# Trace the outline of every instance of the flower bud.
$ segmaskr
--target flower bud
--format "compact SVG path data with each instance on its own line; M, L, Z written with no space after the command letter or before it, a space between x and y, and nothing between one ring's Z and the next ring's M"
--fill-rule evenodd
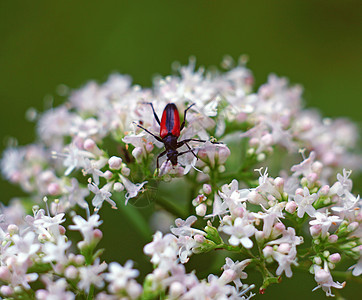
M330 262L334 263L338 263L341 259L341 255L339 253L335 253L331 255L330 255L328 259L329 259Z
M77 278L78 274L78 270L75 266L71 265L66 268L64 273L66 277L70 279L74 279Z
M285 209L288 213L293 214L296 210L297 206L296 202L292 201L289 201L286 205Z
M66 231L65 227L61 225L58 225L59 231L59 232L61 235L65 235Z
M124 190L124 187L122 183L118 182L116 182L115 184L114 182L113 188L115 192L120 192Z
M211 185L207 184L204 184L203 186L203 190L206 195L207 195L211 194L212 190L212 189Z
M54 196L55 195L59 195L61 192L61 188L59 184L57 183L50 183L47 188L47 190L49 194Z
M358 228L359 224L358 222L352 222L352 223L348 225L347 229L349 232L353 232L354 231Z
M264 241L265 237L265 233L262 231L256 231L255 233L255 237L258 243L262 243Z
M9 233L11 236L18 233L19 229L17 225L13 224L9 224L11 225L8 225L7 229Z
M130 169L126 167L123 167L121 170L122 175L127 176L125 177L129 176L130 172Z
M311 167L312 171L318 174L320 174L323 168L323 164L321 162L317 161L315 161L312 165Z
M330 189L329 185L325 185L321 187L319 191L319 193L321 196L325 196L328 195L328 194L330 190Z
M315 256L313 260L315 264L320 265L322 264L322 259L320 257L316 256L316 258Z
M207 208L206 204L202 203L201 204L197 206L195 210L196 210L196 213L197 215L202 217L205 216L207 209Z
M328 240L330 243L334 243L337 242L338 238L338 236L334 234L332 236L331 234L328 238Z
M179 282L176 281L172 283L170 287L170 291L169 293L171 297L171 298L175 298L175 299L180 297L186 290L184 285Z
M295 196L296 195L304 196L304 190L302 188L298 188L295 192Z
M110 180L112 178L113 174L111 171L107 170L103 173L103 177L107 180Z
M313 238L315 238L317 237L321 234L322 228L323 227L319 224L315 225L314 225L310 227L310 232Z
M308 174L307 179L308 183L315 183L318 179L318 175L316 173L312 172L313 173Z
M197 234L194 236L194 239L196 242L201 244L204 243L205 239L205 237L203 235Z
M86 150L92 152L92 150L96 147L97 147L95 142L91 139L87 139L84 141L83 148Z
M5 285L3 285L2 287L1 285L0 292L1 294L5 296L11 296L14 292L13 288L9 286Z
M9 267L4 266L0 266L0 279L3 281L10 281L11 277L11 274L8 268Z
M122 159L116 156L112 156L108 161L108 162L110 169L119 170L121 168L122 164Z
M85 259L83 255L79 254L75 256L75 262L79 265L83 265L85 261Z
M278 177L274 179L274 184L277 188L280 193L282 192L284 188L284 184L285 182L283 178L279 177Z
M263 250L263 254L265 258L272 256L273 252L273 248L270 246L266 246Z
M285 254L286 254L290 251L291 247L288 243L281 243L278 247L278 252Z

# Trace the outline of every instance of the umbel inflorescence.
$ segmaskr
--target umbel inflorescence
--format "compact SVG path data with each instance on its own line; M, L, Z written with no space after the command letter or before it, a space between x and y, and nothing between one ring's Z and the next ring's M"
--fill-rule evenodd
M361 158L355 151L358 135L356 127L345 119L323 119L317 111L302 108L301 87L289 85L286 79L271 75L267 82L254 91L252 74L242 59L237 66L229 58L223 62L225 72L196 69L193 60L188 66L176 68L174 75L155 79L152 89L131 84L130 76L113 74L102 85L90 82L80 89L70 92L65 104L36 115L38 138L34 144L18 147L11 146L4 152L1 164L2 173L11 182L19 185L29 196L24 199L12 200L9 205L1 207L0 224L0 294L2 298L45 299L73 299L77 297L93 299L250 299L255 285L247 280L249 270L258 270L263 281L258 290L263 294L270 284L278 284L283 277L292 277L296 268L312 274L316 282L316 289L321 288L327 296L332 296L346 285L346 277L362 275L362 222L361 199L352 192L351 168L357 174L361 168ZM102 250L96 247L104 234L98 227L102 222L102 205L133 206L134 213L140 203L154 206L159 211L174 215L174 225L165 233L161 232L161 216L153 222L157 229L152 241L144 247L144 252L151 260L153 271L141 282L131 260L122 265L116 262L101 262ZM180 113L192 104L180 139L199 139L207 142L192 141L180 147L177 166L165 158L157 171L156 158L164 149L164 145L136 125L140 125L156 135L160 129L149 105L144 103L152 103L159 116L168 102L176 104ZM218 274L211 274L206 278L198 278L198 271L186 272L185 265L190 258L215 250L227 257ZM173 205L173 195L167 189L183 183L182 205ZM333 276L341 259L350 262L349 268L338 272L340 283ZM80 232L82 239L75 245L67 236L67 230ZM71 225L64 227L67 219Z

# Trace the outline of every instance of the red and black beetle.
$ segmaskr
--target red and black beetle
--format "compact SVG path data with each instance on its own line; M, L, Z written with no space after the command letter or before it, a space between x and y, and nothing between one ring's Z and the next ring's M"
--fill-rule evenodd
M152 109L155 118L157 122L160 126L160 136L157 136L145 128L138 124L136 124L137 126L153 136L159 141L163 143L165 147L165 151L159 154L157 158L157 171L159 168L159 159L166 154L168 159L173 165L177 165L177 160L178 156L182 155L191 151L197 159L197 155L193 152L193 149L187 143L191 141L206 142L205 140L193 139L186 139L179 142L177 141L183 128L184 128L186 119L186 112L195 104L192 104L185 109L183 121L180 126L180 120L179 113L175 104L171 103L167 104L163 112L162 117L160 121L155 111L152 103L144 103L150 105ZM187 146L189 150L181 152L178 152L177 149L184 145Z

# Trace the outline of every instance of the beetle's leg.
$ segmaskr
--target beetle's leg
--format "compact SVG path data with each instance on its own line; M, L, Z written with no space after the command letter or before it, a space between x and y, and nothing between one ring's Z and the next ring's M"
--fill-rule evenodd
M151 107L155 118L158 124L160 125L160 121L155 111L152 103L150 102L144 102L144 104L149 104Z
M180 143L183 142L189 142L191 141L202 142L204 143L208 141L204 140L203 140L191 138L190 139L186 139L180 142ZM213 144L222 144L222 142L215 142L209 141Z
M157 166L156 164L157 168L157 173L159 170L159 159L167 153L167 150L164 151L158 155L157 160Z
M198 158L196 154L195 154L193 150L188 144L186 141L187 140L184 140L177 143L177 148L178 148L184 145L185 144L189 150L188 152L192 152L193 155L197 158Z
M196 104L194 103L192 104L188 107L185 109L184 114L184 118L182 123L180 127L180 131L182 131L183 127L184 128L186 120L186 114L189 109Z
M193 149L189 149L189 150L184 151L177 154L177 156L178 156L191 152L195 155L193 152Z
M158 141L163 143L163 140L159 137L152 133L147 129L140 125L134 122L133 122L134 124L148 133L158 140Z

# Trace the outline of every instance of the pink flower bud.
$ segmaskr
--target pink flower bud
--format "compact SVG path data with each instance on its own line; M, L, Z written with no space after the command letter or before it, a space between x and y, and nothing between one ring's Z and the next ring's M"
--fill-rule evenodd
M95 148L96 147L97 147L95 142L91 139L87 139L84 141L83 148L86 150L92 152Z
M19 229L17 225L13 224L9 224L11 225L8 225L7 229L10 235L14 235L14 234L18 233Z
M260 204L265 202L264 198L258 193L255 191L251 191L248 196L248 199L250 203L255 204Z
M61 225L58 225L59 231L61 235L65 235L66 231L65 227Z
M110 169L112 169L117 170L121 168L122 164L122 159L118 157L114 156L112 156L108 161L108 162Z
M263 254L265 258L272 256L273 252L273 248L270 246L266 246L263 250Z
M124 189L124 187L122 183L118 182L114 183L113 187L114 191L119 192L123 191Z
M66 268L64 273L67 278L71 279L75 279L78 275L78 271L76 267L72 265L70 265L70 266Z
M219 156L218 163L220 164L224 164L229 156L230 155L230 151L229 148L225 145L221 147L219 147L218 156Z
M113 174L111 171L108 170L103 173L103 177L108 180L110 180L112 178Z
M125 177L129 176L130 172L130 169L126 167L122 168L121 171L122 175L127 176Z
M194 239L196 242L201 244L204 243L205 239L205 237L203 235L197 234L194 236Z
M271 145L274 143L273 140L273 138L271 134L268 133L266 134L261 137L261 142L262 144L270 146Z
M0 266L0 279L4 281L10 281L11 277L11 274L8 268L9 267L4 266Z
M175 281L170 285L170 289L169 293L172 299L174 299L178 298L186 291L186 287L182 284L179 282Z
M331 255L330 255L328 259L329 259L330 262L334 263L338 263L341 259L341 255L339 253L335 253Z
M319 193L321 196L325 196L328 195L330 189L329 185L325 185L321 187L319 191Z
M280 222L279 222L275 224L273 228L274 228L274 231L279 232L281 233L285 231L285 229L286 229L284 224Z
M310 173L307 177L307 179L309 183L313 183L317 181L318 179L318 175L315 173L314 172Z
M314 225L310 227L310 232L312 236L312 237L316 238L317 237L321 234L322 228L323 227L319 224L315 225Z
M163 269L158 268L154 270L153 273L155 277L156 282L157 281L160 281L167 277L168 275L168 273Z
M332 236L331 234L328 238L328 240L330 243L334 243L337 242L338 238L338 236L334 234Z
M284 179L280 177L278 177L274 179L274 184L277 188L279 192L282 192L284 187L284 183L285 183Z
M46 300L48 298L49 292L43 289L39 289L41 290L37 290L36 293L36 299L42 300Z
M197 206L195 210L196 210L196 213L197 215L202 217L205 216L207 210L207 206L203 203L201 203L201 204Z
M255 138L251 138L249 141L249 145L252 147L257 147L259 144L259 139Z
M102 239L103 235L104 234L100 231L102 230L96 229L94 231L93 229L92 235L93 239L98 242L99 241Z
M75 262L79 265L83 265L85 261L85 259L83 255L78 254L78 255L75 256Z
M281 243L278 247L278 252L285 254L289 253L289 252L291 248L291 246L287 243Z
M61 192L61 188L59 184L57 183L50 183L47 188L49 194L54 196L55 195L59 195Z
M206 195L207 195L211 194L212 190L212 189L211 185L207 184L204 184L203 186L203 190Z
M293 214L296 210L297 206L296 202L292 201L289 201L286 205L285 209L288 213Z
M0 292L1 294L5 296L11 296L14 292L13 288L9 286L5 285L3 285L2 287L1 285Z
M295 192L295 195L299 195L304 196L304 190L302 188L298 188Z
M241 217L243 217L245 212L245 208L240 206L241 207L236 207L232 212L232 214L236 216L237 217L243 218Z

